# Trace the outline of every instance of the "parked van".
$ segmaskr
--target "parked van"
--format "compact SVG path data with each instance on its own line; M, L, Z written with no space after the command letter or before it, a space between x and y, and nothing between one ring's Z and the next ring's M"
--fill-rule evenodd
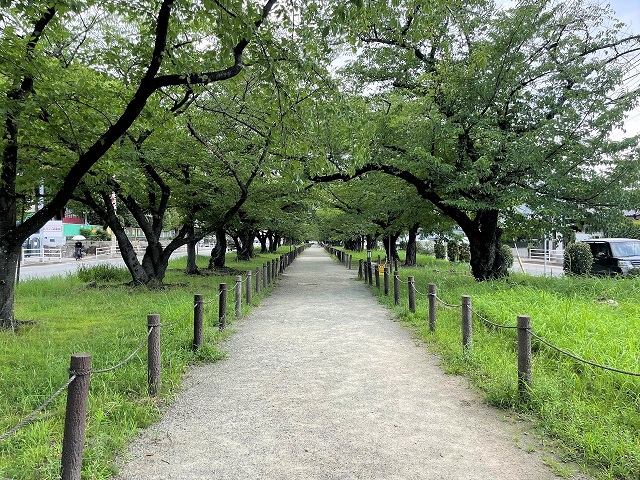
M617 275L627 275L631 270L638 269L640 273L640 240L623 238L601 238L585 240L583 242L588 244L591 250L594 260L591 270L593 274L610 276Z

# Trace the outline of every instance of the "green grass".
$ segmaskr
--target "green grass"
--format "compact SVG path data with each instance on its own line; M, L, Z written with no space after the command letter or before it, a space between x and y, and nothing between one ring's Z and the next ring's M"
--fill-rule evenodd
M490 404L534 416L541 430L561 443L564 459L581 464L602 479L636 479L640 471L640 378L602 370L571 359L533 340L533 383L530 402L519 404L517 388L517 344L515 331L486 327L475 314L473 320L473 346L471 355L463 355L461 343L461 309L438 306L436 332L430 334L428 324L428 299L420 294L416 295L416 314L409 313L406 284L401 284L401 306L393 306L393 284L391 280L389 298L372 286L372 291L384 303L397 312L399 318L411 326L430 348L442 355L444 366L448 372L467 375L484 391ZM536 277L513 274L503 281L475 282L467 267L419 255L418 268L399 268L401 280L414 275L416 290L425 294L429 283L436 284L439 297L449 303L459 305L462 295L471 295L473 311L498 324L516 325L517 315L530 315L533 332L555 345L590 361L633 372L640 372L640 278L620 279L580 277ZM354 254L354 270L359 258L365 258L365 253ZM373 252L374 260L380 254L385 252Z
M162 367L162 392L157 398L150 398L147 393L146 346L128 363L114 372L91 375L82 479L107 479L115 472L114 460L139 429L156 421L165 405L180 391L181 377L188 365L218 360L225 355L215 345L233 329L235 276L260 266L278 255L266 253L248 262L236 262L230 257L226 266L239 271L220 275L187 276L183 274L186 258L171 261L165 280L166 287L153 289L123 285L127 278L110 268L82 272L83 282L77 276L21 282L16 291L15 317L24 323L18 332L0 332L0 436L39 406L67 381L70 355L82 352L91 353L93 370L111 367L127 357L146 338L146 314L159 313L164 324L179 322L161 329ZM29 479L59 479L66 393L62 393L32 422L4 441L0 441L0 478ZM193 294L203 294L206 304L204 310L204 346L196 353L192 353L193 329ZM218 290L222 281L228 285L228 328L223 332L218 331ZM254 306L269 290L261 290L260 295L253 294ZM206 267L208 258L198 257L198 266ZM251 308L243 304L243 314ZM112 279L109 284L102 283L105 278ZM283 247L280 254L290 250Z

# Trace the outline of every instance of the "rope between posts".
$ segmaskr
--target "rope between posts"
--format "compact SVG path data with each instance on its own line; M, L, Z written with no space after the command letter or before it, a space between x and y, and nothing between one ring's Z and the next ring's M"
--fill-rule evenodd
M431 294L426 293L428 294L423 293L416 289L415 284L413 284L413 288L414 292L415 292L423 296L427 297Z
M91 371L92 374L97 374L109 372L117 369L129 362L140 350L148 340L149 337L155 326L151 326L148 330L147 334L145 337L131 354L123 360L117 364L113 366L104 369L92 370Z
M207 305L216 302L222 293L222 291L219 291L217 295L213 299L202 303L203 305ZM194 307L195 309L195 304Z
M77 378L76 373L70 377L66 383L62 386L53 394L42 404L35 410L30 414L24 418L16 425L6 432L0 436L0 441L5 440L16 432L23 426L28 423L34 420L37 415L45 408L56 398Z
M531 335L542 343L555 350L569 357L581 362L595 367L614 372L632 376L640 376L640 373L634 372L626 371L603 365L584 359L568 351L562 349L550 343L539 336L529 329L528 329Z
M485 323L498 328L509 329L517 329L518 327L519 326L498 324L487 319L475 311L475 310L471 309L472 313Z
M160 326L167 327L172 326L180 322L189 316L193 310L197 307L197 303L194 303L194 304L190 310L177 319L171 322L165 323L161 323Z
M26 424L34 420L39 413L49 405L80 375L99 374L113 371L121 367L130 361L142 348L147 342L150 335L156 326L151 326L143 339L133 351L133 352L120 362L110 367L102 369L92 369L87 371L77 372L71 372L70 378L53 394L35 410L20 421L16 425L0 436L0 441L7 439ZM157 326L161 326L165 327L174 325L180 322L189 316L193 310L197 307L197 303L194 303L193 307L187 312L176 320L169 323L163 323ZM201 303L204 305L215 302L223 292L220 291L215 299ZM246 274L245 279L249 278ZM236 284L241 282L236 281Z
M593 362L582 358L566 350L560 348L552 344L528 329L531 335L532 336L550 348L557 351L562 354L580 362L590 365L594 367L613 372L633 376L640 376L640 372L634 372L623 370ZM471 312L483 322L496 328L509 329L516 329L521 328L516 325L509 325L499 324L491 321L471 308ZM435 294L429 293L425 294L417 290L414 283L412 286L414 291L423 296L433 296L439 302L447 307L456 308L461 308L463 305L453 305L446 302ZM403 283L407 284L410 282L405 282L397 278Z
M438 301L442 304L448 307L455 308L460 308L463 306L461 305L456 305L450 304L446 302L436 295L434 294L430 294L428 295L433 295L436 299Z

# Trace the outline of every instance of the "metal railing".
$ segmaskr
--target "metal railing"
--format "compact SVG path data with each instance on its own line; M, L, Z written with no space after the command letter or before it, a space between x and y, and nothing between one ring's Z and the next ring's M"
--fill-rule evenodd
M107 247L97 247L95 251L95 257L107 256L110 257L120 254L120 250L118 246L109 246ZM137 251L136 249L136 253L138 253Z
M61 261L62 257L62 248L52 248L48 247L43 249L41 248L29 248L31 249L23 248L22 251L22 263L39 263Z
M544 261L561 264L563 263L564 254L564 250L554 250L534 249L528 249L528 259L544 262Z

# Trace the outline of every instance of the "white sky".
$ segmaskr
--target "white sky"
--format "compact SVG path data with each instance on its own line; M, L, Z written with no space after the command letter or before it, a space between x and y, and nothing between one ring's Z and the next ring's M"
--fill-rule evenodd
M608 3L615 12L617 18L627 24L627 28L629 35L640 34L640 3L636 0L610 0ZM620 132L621 137L633 136L640 133L640 107L629 113L626 125L625 132ZM635 75L629 82L629 87L637 89L640 88L640 67L636 67Z

